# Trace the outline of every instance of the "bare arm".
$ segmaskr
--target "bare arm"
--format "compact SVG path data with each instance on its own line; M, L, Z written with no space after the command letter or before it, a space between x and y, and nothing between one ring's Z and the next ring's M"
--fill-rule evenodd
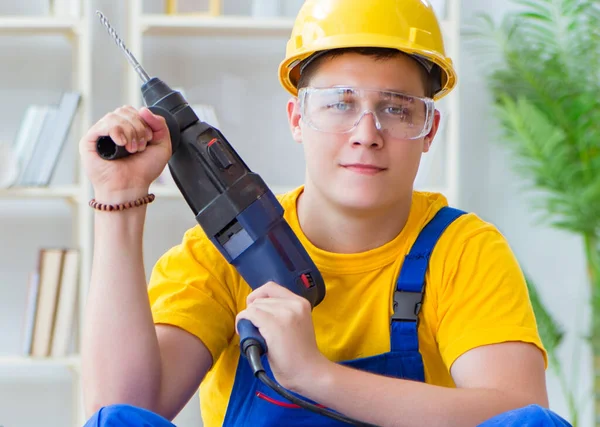
M476 426L498 414L532 404L549 407L545 384L544 360L541 352L533 345L515 342L485 346L470 351L459 358L451 368L457 389L446 388L423 383L384 377L352 369L330 362L319 367L311 374L306 376L306 382L295 391L324 405L354 418L381 426Z
M142 248L146 205L119 211L95 211L95 223L93 265L83 325L82 360L83 391L86 410L89 416L103 406L120 403L130 404L148 409L170 419L176 415L194 393L212 362L210 353L198 338L178 328L154 325L147 290ZM92 127L80 142L80 152L86 170L94 188L97 201L110 204L132 201L147 194L150 185L162 171L171 153L168 129L163 119L146 110L139 112L131 107L123 107L107 115ZM102 135L110 135L115 142L126 147L132 156L112 161L104 161L95 152L96 139Z
M146 207L141 207L120 212L96 212L95 217L95 241L92 279L86 313L83 349L83 372L87 411L91 414L102 406L115 403L128 403L152 410L170 419L177 414L194 393L212 362L210 354L199 339L181 329L160 325L155 328L149 306L142 254L142 238ZM124 194L122 199L133 200L138 196Z

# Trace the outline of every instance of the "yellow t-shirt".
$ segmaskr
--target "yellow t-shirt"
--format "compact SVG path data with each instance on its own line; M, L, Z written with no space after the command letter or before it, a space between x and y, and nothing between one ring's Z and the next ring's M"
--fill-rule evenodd
M424 363L426 383L455 387L448 369L462 353L478 346L506 341L521 341L536 344L546 354L542 345L522 272L506 240L496 228L470 212L461 217L448 227L436 245L426 276L426 294L420 315L419 344ZM319 269L326 284L326 298L312 311L318 347L330 360L338 361L370 356L389 351L390 345L389 328L395 285L403 260L423 227L448 201L439 193L415 192L406 226L398 236L383 246L363 253L349 254L328 253L314 246L302 232L297 218L296 201L304 187L278 197L285 210L285 217ZM149 296L155 322L178 326L193 334L203 341L213 356L214 364L200 387L200 405L205 427L222 426L233 383L239 356L239 341L234 325L236 314L244 308L251 289L225 260L199 227L195 226L186 232L182 242L163 255L154 268L149 285Z

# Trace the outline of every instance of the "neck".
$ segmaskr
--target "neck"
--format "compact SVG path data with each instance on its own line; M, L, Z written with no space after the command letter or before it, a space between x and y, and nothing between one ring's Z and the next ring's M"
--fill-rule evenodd
M317 247L325 251L337 253L359 253L379 247L394 239L402 230L409 216L411 203L411 194L396 204L367 211L363 210L352 212L328 202L315 188L306 188L299 198L297 210L300 225L307 238Z

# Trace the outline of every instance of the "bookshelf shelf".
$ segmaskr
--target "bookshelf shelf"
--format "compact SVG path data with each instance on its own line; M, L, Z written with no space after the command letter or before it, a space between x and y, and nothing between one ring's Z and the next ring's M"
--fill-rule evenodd
M151 15L147 14L140 17L141 30L147 35L215 35L274 36L288 36L293 26L293 20L281 18L273 19L262 19L240 16L221 16L215 17L199 15Z
M139 17L140 31L146 35L207 35L244 36L277 36L288 37L292 29L294 21L290 18L259 18L248 16L211 16L200 14L170 15L155 14L144 14ZM454 21L448 20L441 20L442 31L446 34L451 34L455 29Z
M0 19L0 35L27 34L73 34L78 32L80 27L80 21L74 18L61 17L29 16L2 16Z
M11 368L14 367L35 367L48 368L65 367L71 369L79 369L80 365L80 360L78 356L75 356L63 358L38 358L14 356L5 356L0 358L0 368L7 367Z
M56 187L19 187L4 189L0 189L0 199L64 199L74 202L78 200L80 192L80 188L76 186L58 186Z

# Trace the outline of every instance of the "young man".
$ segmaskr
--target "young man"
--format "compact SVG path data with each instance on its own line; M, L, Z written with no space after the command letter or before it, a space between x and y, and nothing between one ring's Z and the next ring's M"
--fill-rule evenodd
M156 264L147 289L141 251L146 206L95 213L95 251L83 346L84 394L92 425L97 425L168 425L199 387L204 426L344 425L340 422L298 407L255 379L246 360L240 353L236 324L242 317L255 323L270 348L264 361L268 374L288 390L347 417L375 426L466 426L523 423L533 418L540 425L565 425L549 411L545 383L546 354L540 342L524 279L506 240L495 227L470 214L448 208L444 195L412 191L422 153L429 151L441 119L433 103L453 90L457 80L450 59L445 56L440 28L431 7L423 0L308 0L298 15L280 70L281 83L293 96L286 107L293 138L306 149L306 184L279 197L289 223L323 275L328 295L313 311L307 301L273 282L252 291L197 226L187 232L181 243L167 252ZM99 203L120 204L144 197L170 157L170 139L164 120L146 110L123 107L101 119L81 141L81 152ZM95 155L95 140L107 134L135 155L113 162L102 161Z

